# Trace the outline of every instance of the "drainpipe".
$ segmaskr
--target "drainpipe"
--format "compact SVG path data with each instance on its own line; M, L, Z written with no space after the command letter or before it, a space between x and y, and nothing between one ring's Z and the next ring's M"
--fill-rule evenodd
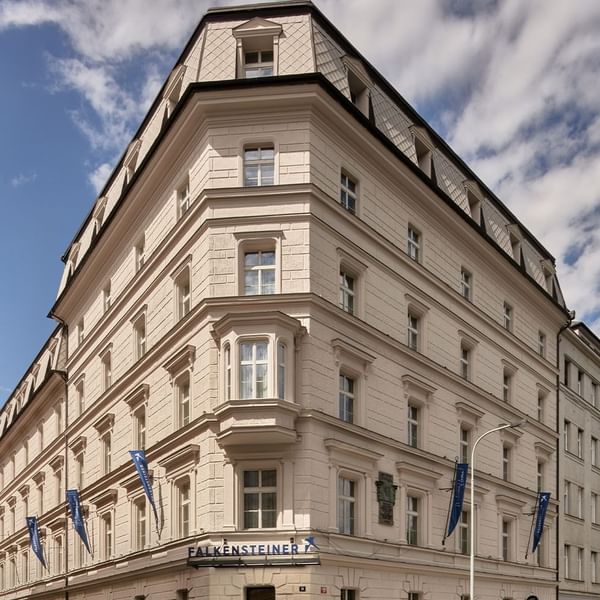
M560 445L560 424L559 420L560 414L560 344L561 334L570 327L576 315L574 310L570 310L568 314L569 318L568 322L563 325L558 331L556 341L556 366L557 370L556 379L556 425L559 436L559 447ZM557 512L556 543L556 600L560 599L559 587L560 583L560 567L559 560L560 548L559 544L560 540L560 516L562 512L560 498L557 498ZM556 490L558 495L560 488L560 453L557 453L556 482Z

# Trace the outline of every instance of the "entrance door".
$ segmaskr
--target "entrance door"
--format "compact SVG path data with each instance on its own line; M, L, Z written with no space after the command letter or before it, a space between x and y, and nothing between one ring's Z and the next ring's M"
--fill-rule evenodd
M275 588L271 586L266 587L262 587L246 588L246 600L276 600Z

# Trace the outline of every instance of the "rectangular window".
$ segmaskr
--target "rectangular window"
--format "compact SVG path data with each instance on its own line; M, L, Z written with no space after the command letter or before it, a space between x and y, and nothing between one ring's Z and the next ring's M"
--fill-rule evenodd
M546 355L546 338L545 334L540 331L539 333L538 331L538 352L541 357L545 357Z
M592 583L598 583L598 551L591 551L590 558L590 571L591 579Z
M37 488L37 498L38 514L41 515L44 513L44 486L42 482ZM2 520L2 526L0 529L0 538L4 537L3 528L3 517Z
M63 573L63 540L62 536L58 536L54 538L55 565L56 573Z
M408 435L408 445L414 448L417 448L419 444L419 409L416 405L409 404L408 407L407 423Z
M82 415L85 409L84 381L80 381L80 383L76 387L76 393L77 411L78 415Z
M570 566L570 545L565 544L564 547L564 577L568 579L572 578L571 577Z
M503 308L503 324L504 328L508 331L512 331L513 323L513 311L512 306L505 302L504 301Z
M468 380L470 377L470 349L461 344L460 353L460 374L463 379Z
M83 343L85 334L84 325L84 320L82 319L78 322L76 331L77 335L77 344L80 345Z
M583 429L579 428L577 430L577 439L576 437L577 445L577 455L579 458L583 458L583 439L584 433Z
M241 399L255 399L266 398L268 393L268 346L267 342L248 342L240 344L240 385Z
M244 51L244 72L245 78L254 78L272 76L273 74L273 49L266 49L262 50Z
M461 268L461 294L466 300L471 300L472 294L472 277L471 273L464 268Z
M508 481L510 477L510 469L511 449L508 445L503 445L502 452L502 476L503 480Z
M243 473L243 511L244 529L263 528L274 528L277 524L277 472L273 469L266 470L245 470Z
M356 481L342 477L338 477L338 529L340 533L354 535L355 529Z
M596 382L592 382L591 385L592 391L592 395L591 399L593 407L599 408L600 396L599 397L598 385Z
M571 363L569 359L565 358L564 361L564 368L563 377L564 385L568 387L570 384L570 373Z
M544 420L544 412L545 396L543 392L539 391L538 390L537 407L537 418L539 422L543 422Z
M544 482L544 462L538 460L536 464L536 475L537 491L539 492L543 490Z
M76 483L79 490L82 490L84 487L84 475L85 471L84 466L84 456L82 452L75 457L75 467Z
M406 600L421 600L421 594L418 592L409 592L408 595L408 599Z
M343 270L340 270L339 277L339 306L345 311L351 314L354 314L355 306L355 278Z
M419 351L419 318L410 312L409 311L407 319L407 344L412 350Z
M176 193L177 197L178 217L181 218L186 214L190 207L190 191L189 178L186 178L183 184L178 188Z
M412 545L418 545L419 541L418 537L419 519L419 498L414 496L408 495L407 497L406 512L406 534L407 544Z
M577 385L577 391L578 395L583 396L584 394L584 373L580 370L578 370Z
M346 375L340 374L339 379L339 418L344 421L349 423L353 423L354 409L355 381L354 379Z
M112 463L112 437L111 433L107 433L101 438L102 448L102 460L103 474L107 474L111 471Z
M145 239L146 238L142 237L135 246L134 250L135 258L135 269L136 273L140 271L143 267L145 263L146 259L145 251Z
M188 537L190 534L191 499L190 492L190 486L189 479L186 479L177 485L178 499L178 533L179 537Z
M459 523L459 549L461 554L469 554L470 542L469 517L469 511L462 510Z
M502 553L502 561L508 561L511 559L510 546L510 536L511 522L506 519L502 519L502 537L501 541Z
M409 257L417 262L420 262L420 248L421 238L420 233L409 224L407 234L407 253Z
M133 327L134 339L135 355L137 360L141 359L145 355L146 351L146 320L145 315L138 318Z
M274 185L274 150L273 146L257 146L244 149L244 186L250 187L270 185Z
M460 428L460 463L469 463L470 459L470 430L462 425Z
M583 552L584 552L583 548L577 548L577 579L581 581L583 580Z
M109 281L106 285L103 290L103 312L106 313L109 309L111 305L112 300L111 291L111 282Z
M591 465L594 467L598 467L598 457L599 459L598 451L599 447L598 443L598 439L592 435L591 440Z
M254 295L275 294L275 277L276 273L275 258L275 252L272 250L258 250L244 253L244 295Z
M146 544L147 518L146 501L145 496L136 500L133 505L134 511L134 520L135 550L143 550Z
M598 494L594 492L591 492L590 503L591 515L591 519L592 523L597 524L598 522Z
M185 268L177 276L174 282L175 286L176 303L177 311L177 319L180 320L186 316L190 312L191 306L191 294L190 273L189 268Z
M226 400L230 400L231 398L232 375L231 360L231 348L229 344L226 344L224 348L225 377L225 388Z
M145 449L146 443L146 411L144 406L142 406L134 413L133 418L135 449Z
M61 504L65 499L64 489L63 472L61 468L55 470L55 478L56 500L57 504ZM12 508L13 514L13 532L14 530L14 507Z
M286 359L287 351L286 345L282 343L277 343L277 382L278 398L282 400L285 399L286 391L285 387L286 381Z
M564 450L568 452L570 452L570 441L569 437L570 429L570 421L566 420L564 420L563 429L563 438Z
M512 384L512 377L508 370L504 368L503 375L502 396L503 402L508 402L511 400Z
M102 380L103 387L103 391L107 390L111 387L112 383L112 370L111 351L104 353L101 358Z
M579 518L583 518L583 488L580 486L576 486L577 491L577 495L576 516Z
M356 211L357 187L357 182L347 174L342 171L341 175L340 198L340 203L345 209L354 214Z
M564 482L563 495L563 500L564 510L565 514L571 514L570 497L570 482L566 481Z
M176 382L175 388L177 407L177 423L178 427L185 427L190 421L190 378L189 373L186 372L179 377Z
M101 516L102 536L102 558L106 560L110 559L113 553L113 526L112 513L108 512Z

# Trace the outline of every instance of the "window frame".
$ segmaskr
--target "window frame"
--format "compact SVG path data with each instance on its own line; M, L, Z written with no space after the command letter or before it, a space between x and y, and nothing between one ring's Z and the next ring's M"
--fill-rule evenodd
M473 293L473 277L472 272L467 269L463 266L461 266L461 282L460 280L461 287L460 291L463 298L472 303Z
M240 470L241 496L240 506L241 512L241 524L244 531L277 529L280 516L279 498L280 492L278 469L272 466L265 468L251 468L245 466ZM256 495L258 499L256 510L250 510L246 508L246 497L251 495ZM246 484L246 473L258 473L258 485L252 486ZM263 485L263 473L274 473L275 481L275 485ZM263 506L264 498L268 495L274 495L274 508L270 509ZM250 514L256 514L256 526L252 526L247 517ZM266 513L273 513L271 517L273 524L264 525Z
M279 179L278 172L279 168L278 153L278 149L273 141L252 142L243 145L241 157L242 161L241 170L241 187L250 188L256 188L269 187L279 184ZM247 167L256 167L257 170L256 183L252 183L254 179L249 178L247 172ZM247 154L252 151L256 151L259 158L248 158ZM263 158L263 152L272 151L272 157ZM272 177L267 177L268 167L272 167ZM263 177L263 170L267 171ZM265 177L267 182L262 182Z
M409 258L417 263L422 264L423 258L423 236L421 230L410 223L407 224L407 240L406 253Z
M271 231L257 232L238 232L233 234L236 241L236 260L237 268L235 272L237 296L246 296L245 276L245 256L249 253L259 251L273 251L275 255L274 269L275 273L274 278L274 287L273 294L278 294L282 293L282 284L281 280L282 266L282 240L284 236L283 231Z
M192 382L191 371L188 369L184 369L173 378L174 415L175 430L180 429L187 426L192 420ZM187 394L183 393L187 390Z
M243 460L236 463L234 474L235 484L237 491L237 509L235 515L237 529L241 531L256 531L264 529L270 531L279 529L285 526L283 521L284 517L284 464L280 461L267 459L265 460ZM251 471L275 471L276 484L275 486L275 526L267 528L246 528L244 505L244 489L253 489L255 487L245 488L244 473ZM262 525L262 517L259 515L259 525Z
M359 482L358 478L352 477L347 471L343 471L337 475L336 514L337 531L341 534L348 535L357 535L357 520L358 516L357 503ZM351 484L350 495L343 494L344 481Z
M267 248L258 249L245 248L243 254L243 277L241 278L243 282L243 296L270 295L277 293L277 253L275 248L271 249ZM248 286L247 279L248 274L256 274L257 282L255 286ZM249 255L257 255L257 263L253 265L248 265L247 259ZM273 261L270 263L262 263L263 257L269 254L273 254ZM272 282L264 283L264 273L272 273ZM253 287L257 290L253 293L250 291Z
M359 180L349 173L348 169L341 168L340 173L340 185L338 202L345 210L354 215L357 215L358 211L359 195Z
M514 326L514 311L513 306L506 301L503 301L503 328L507 331L512 333Z

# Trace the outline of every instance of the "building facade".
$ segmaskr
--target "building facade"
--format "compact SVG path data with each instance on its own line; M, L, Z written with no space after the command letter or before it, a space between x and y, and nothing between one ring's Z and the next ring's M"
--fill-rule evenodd
M562 427L560 450L559 478L562 503L559 546L561 571L561 598L565 600L577 600L597 597L600 592L600 578L598 558L600 550L600 446L600 341L584 323L575 323L562 334L560 342L561 371L559 411L559 422Z
M304 1L208 11L64 256L65 270L51 315L60 324L5 405L0 417L0 587L4 598L139 599L229 598L255 600L302 598L436 600L468 597L469 528L474 527L478 599L555 598L558 590L557 481L557 333L569 321L551 256L442 140L312 4ZM444 540L455 462L467 462L476 437L503 422L522 424L486 437L478 448L474 506L465 501L457 530ZM533 511L540 489L553 495L538 552L528 552ZM92 550L89 554L71 525L64 490L78 489ZM134 448L146 451L157 512L156 518L128 453ZM43 569L31 551L24 517L38 516L48 569Z

